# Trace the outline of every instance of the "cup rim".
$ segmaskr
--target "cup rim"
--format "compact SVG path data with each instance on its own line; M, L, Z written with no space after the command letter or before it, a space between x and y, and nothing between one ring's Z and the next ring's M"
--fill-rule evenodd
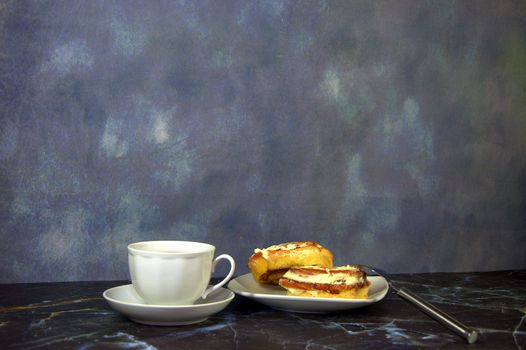
M132 243L127 246L129 253L139 254L143 255L166 256L184 256L197 255L205 253L214 252L216 247L207 243L194 241L176 240L151 240L149 241L144 241L136 242ZM146 249L142 246L150 245L154 245L156 244L165 244L174 245L176 244L182 247L183 251L171 251L163 250L163 251L152 249ZM184 251L183 246L192 246L190 251Z

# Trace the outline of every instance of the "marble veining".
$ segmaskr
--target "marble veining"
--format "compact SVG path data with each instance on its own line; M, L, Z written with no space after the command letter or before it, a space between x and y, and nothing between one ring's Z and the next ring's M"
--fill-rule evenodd
M468 346L465 340L446 329L391 292L380 302L365 308L325 315L292 313L277 311L251 300L238 296L225 310L196 325L173 327L146 326L133 322L109 308L101 295L104 290L127 282L116 281L112 282L81 282L38 284L0 284L0 347L8 349L45 349L66 348L87 349L110 348L133 349L202 349L211 347L225 349L344 349L427 348L462 349ZM526 349L526 270L514 271L477 273L449 273L393 275L397 284L410 289L467 325L477 328L481 335L473 349Z

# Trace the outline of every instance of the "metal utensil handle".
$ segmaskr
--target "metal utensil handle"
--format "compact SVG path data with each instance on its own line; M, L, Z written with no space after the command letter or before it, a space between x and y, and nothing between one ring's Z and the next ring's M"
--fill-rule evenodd
M406 288L400 288L396 291L399 296L413 304L422 311L448 328L465 338L469 344L476 342L478 334L477 330L466 326L441 310L422 299Z

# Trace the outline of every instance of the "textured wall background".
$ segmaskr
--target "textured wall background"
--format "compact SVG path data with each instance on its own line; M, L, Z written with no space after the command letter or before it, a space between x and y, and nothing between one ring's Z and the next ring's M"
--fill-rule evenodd
M522 1L54 1L0 1L0 282L127 278L126 245L134 241L152 239L178 239L207 241L238 258L240 274L246 272L245 262L253 248L293 240L316 239L335 251L336 263L368 263L395 272L526 268L526 3Z

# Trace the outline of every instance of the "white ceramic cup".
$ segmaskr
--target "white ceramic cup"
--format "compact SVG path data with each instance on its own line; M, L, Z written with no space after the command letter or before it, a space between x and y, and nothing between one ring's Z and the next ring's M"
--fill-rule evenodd
M235 269L235 261L230 255L224 254L217 256L214 260L215 246L205 243L186 241L146 241L128 244L128 261L133 286L137 294L146 303L164 305L190 305L200 298L205 299L209 294L223 286L233 276ZM231 267L229 273L221 282L213 286L208 286L213 272L217 263L222 259L229 260Z

